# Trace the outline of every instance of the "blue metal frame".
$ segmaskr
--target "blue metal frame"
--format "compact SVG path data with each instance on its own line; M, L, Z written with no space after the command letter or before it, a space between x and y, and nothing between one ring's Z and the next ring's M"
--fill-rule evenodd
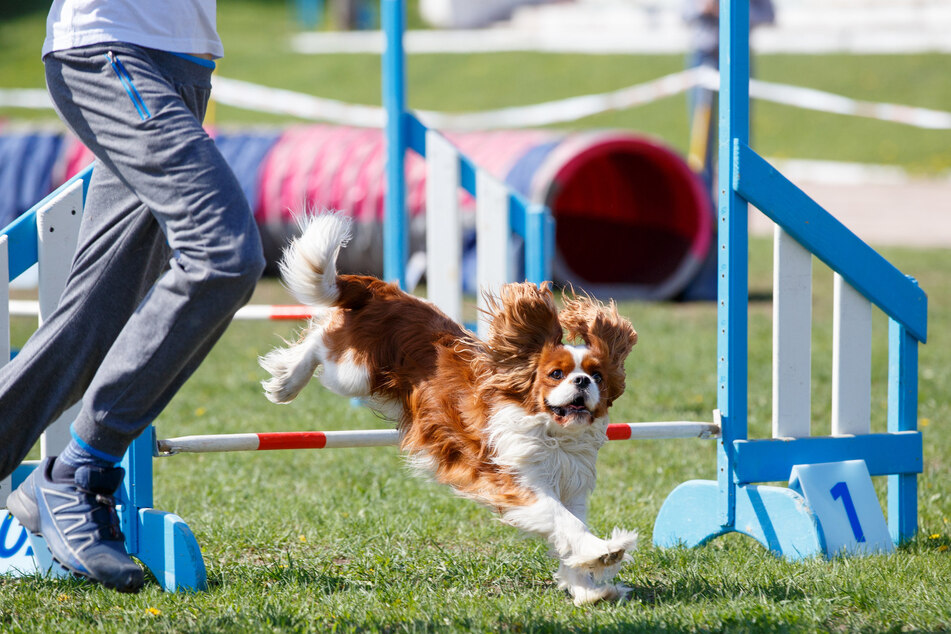
M386 141L386 191L384 201L384 221L383 228L384 250L384 280L397 282L402 289L406 287L406 266L409 250L409 234L406 204L405 163L408 129L405 115L406 105L405 56L403 44L403 34L405 30L405 11L404 0L381 0L381 18L386 41L382 61L382 100L386 115L385 137Z
M425 158L426 152L425 136L427 129L412 113L406 110L405 59L403 37L405 26L405 0L381 0L382 23L386 38L383 62L383 102L386 113L387 165L387 190L384 202L384 278L389 281L396 281L405 289L405 271L409 247L408 217L405 202L405 153L409 148ZM529 202L513 190L509 189L509 228L525 241L525 262L526 280L539 284L550 279L551 256L553 252L554 222L546 206ZM460 154L459 162L460 186L472 196L476 196L476 178L477 166L467 157Z
M820 524L805 502L789 489L755 485L751 483L788 480L793 465L864 459L871 475L888 475L888 523L893 541L898 545L914 537L917 526L917 474L922 471L923 452L921 435L917 430L917 345L927 337L927 297L912 278L906 277L749 148L749 0L720 0L719 195L717 412L722 431L717 452L717 481L690 481L677 487L666 500L654 524L654 543L660 546L697 545L730 531L749 534L775 553L795 559L825 552ZM747 440L748 239L747 202L751 202L889 316L888 433L853 437L820 437L791 440Z

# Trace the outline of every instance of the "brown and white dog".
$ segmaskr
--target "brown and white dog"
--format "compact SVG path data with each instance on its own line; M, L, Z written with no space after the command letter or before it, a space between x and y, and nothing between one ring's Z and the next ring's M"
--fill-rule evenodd
M336 274L336 255L351 237L348 217L325 212L303 220L301 236L288 247L281 265L284 281L297 300L317 310L297 342L270 352L259 361L273 377L263 382L268 399L279 404L293 400L321 366L320 381L333 393L360 398L400 425L402 447L414 464L461 495L495 509L505 523L547 539L560 563L556 578L578 604L623 598L627 589L612 580L636 542L637 534L615 528L609 539L596 537L586 526L587 501L596 484L596 455L606 438L609 406L625 391L624 361L638 338L629 321L619 316L613 303L607 306L584 297L568 298L559 314L549 287L526 283L505 285L489 309L490 325L487 340L482 342L430 304L374 277Z

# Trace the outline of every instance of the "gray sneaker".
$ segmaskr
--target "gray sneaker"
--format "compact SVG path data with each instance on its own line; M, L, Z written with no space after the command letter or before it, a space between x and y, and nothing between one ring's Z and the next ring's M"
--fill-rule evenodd
M119 592L138 592L144 581L143 570L126 552L113 497L125 473L121 467L107 468L78 467L73 483L54 482L50 475L55 458L46 458L7 499L7 508L25 529L44 538L55 561L74 574L90 579Z

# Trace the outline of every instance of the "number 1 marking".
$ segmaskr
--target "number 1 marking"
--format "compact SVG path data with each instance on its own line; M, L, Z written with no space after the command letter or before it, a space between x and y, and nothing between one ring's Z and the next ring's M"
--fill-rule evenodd
M830 490L830 492L834 500L841 498L853 533L857 543L861 543L865 542L865 537L860 524L857 513L846 482L842 481L834 485Z

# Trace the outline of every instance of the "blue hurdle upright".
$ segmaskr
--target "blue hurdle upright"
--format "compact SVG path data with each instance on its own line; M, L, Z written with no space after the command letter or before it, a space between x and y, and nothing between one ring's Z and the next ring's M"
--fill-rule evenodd
M888 475L888 532L896 545L913 538L917 525L917 474L922 471L922 436L917 430L917 345L927 340L927 297L914 280L901 273L749 148L749 8L747 0L720 0L720 15L718 332L717 401L722 434L717 446L717 481L689 481L676 488L664 502L654 525L654 544L696 546L728 532L747 533L775 553L794 559L818 554L835 555L819 517L793 488L758 484L789 480L794 467L862 460L871 476ZM774 276L773 433L772 439L747 438L748 202L775 221ZM815 255L835 272L835 294L832 414L830 435L812 436L810 426L811 257ZM872 304L889 317L887 433L870 434L871 332ZM847 513L857 538L863 537L852 513ZM832 496L844 492L833 483Z

